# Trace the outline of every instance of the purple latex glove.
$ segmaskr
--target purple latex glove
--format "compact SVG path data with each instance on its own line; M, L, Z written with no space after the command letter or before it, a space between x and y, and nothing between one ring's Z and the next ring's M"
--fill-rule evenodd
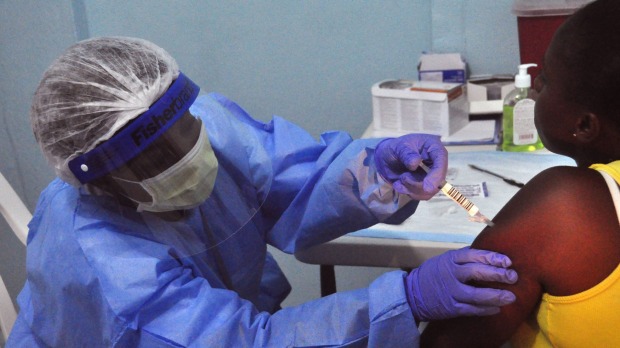
M486 288L478 288L464 283L471 280L492 281L513 284L518 280L517 272L506 268L511 265L511 261L508 257L498 253L466 247L458 250L453 250L429 259L418 268L413 270L405 279L405 285L408 301L417 322L424 321L445 319L459 316L484 315L491 315L499 312L499 307L514 302L516 298L511 291Z
M405 194L417 200L427 200L433 197L439 190L439 186L445 179L448 162L447 151L441 142L439 136L427 134L410 134L395 138L389 138L380 142L375 149L375 162L378 173L387 181L391 183L398 193ZM429 166L430 170L428 174L418 166L422 161Z

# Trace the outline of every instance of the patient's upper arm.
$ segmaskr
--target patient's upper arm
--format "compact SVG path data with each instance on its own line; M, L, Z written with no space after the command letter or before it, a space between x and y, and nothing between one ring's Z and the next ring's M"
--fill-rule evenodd
M497 251L508 255L513 262L513 268L517 271L519 278L516 284L485 283L480 285L511 290L518 298L515 303L501 308L500 314L484 317L466 317L430 323L423 333L422 346L480 347L489 346L499 346L510 338L523 321L529 316L536 307L542 295L541 281L548 255L552 254L553 240L565 227L561 219L552 219L548 217L561 216L566 210L562 202L569 204L572 198L564 196L570 193L557 182L561 171L553 169L539 174L515 195L494 218L495 226L485 228L472 244L474 248Z

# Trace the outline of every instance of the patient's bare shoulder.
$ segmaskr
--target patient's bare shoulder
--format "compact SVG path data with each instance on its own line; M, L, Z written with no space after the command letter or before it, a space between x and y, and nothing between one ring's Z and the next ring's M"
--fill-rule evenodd
M543 293L558 295L570 295L590 288L607 277L620 262L620 228L606 183L598 172L589 169L572 167L556 167L544 171L536 176L510 200L494 218L495 226L485 228L471 245L476 248L501 252L510 257L520 279L514 284L492 283L478 283L482 286L507 289L513 292L517 299L515 303L502 307L499 314L487 317L464 317L430 323L422 334L421 346L446 346L475 347L498 346L510 338L521 324L534 313Z
M496 226L482 232L473 246L500 251L510 256L516 264L533 277L544 287L546 292L556 295L566 295L586 290L606 277L617 265L620 258L620 229L613 202L606 184L600 173L591 169L572 167L555 167L544 171L536 176L507 203L494 219Z

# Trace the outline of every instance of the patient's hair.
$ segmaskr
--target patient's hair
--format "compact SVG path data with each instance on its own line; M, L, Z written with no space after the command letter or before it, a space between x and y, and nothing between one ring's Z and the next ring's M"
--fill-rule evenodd
M566 98L574 101L592 112L604 117L609 117L620 128L620 98L617 91L617 86L620 81L620 0L597 0L585 6L568 19L559 29L554 39L556 52L567 76L563 79L566 83L562 90Z

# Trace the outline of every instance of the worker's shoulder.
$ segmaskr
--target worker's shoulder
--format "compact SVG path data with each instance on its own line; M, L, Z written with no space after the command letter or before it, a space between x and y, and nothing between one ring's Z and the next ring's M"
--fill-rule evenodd
M66 209L68 202L75 202L79 194L77 189L59 178L56 178L49 183L47 187L44 188L39 196L39 199L37 203L36 210L45 209Z

